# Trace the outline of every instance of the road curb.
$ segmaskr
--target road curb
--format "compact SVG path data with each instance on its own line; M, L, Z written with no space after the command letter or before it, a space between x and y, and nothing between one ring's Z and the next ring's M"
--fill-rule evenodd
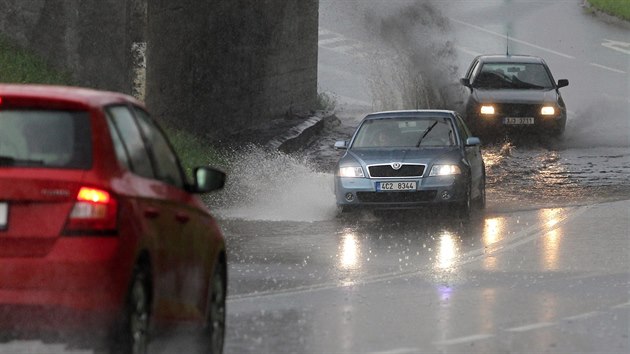
M326 112L310 117L301 123L289 129L284 133L274 138L266 144L266 147L272 149L286 153L292 153L300 150L315 138L324 128L326 123L335 117L334 113Z

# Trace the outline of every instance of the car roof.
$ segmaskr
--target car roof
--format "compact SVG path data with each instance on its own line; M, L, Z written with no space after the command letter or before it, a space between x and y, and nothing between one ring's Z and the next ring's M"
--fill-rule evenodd
M490 55L481 55L476 57L480 62L489 63L538 63L543 64L546 62L541 58L536 56L528 55L505 55L494 54Z
M144 107L143 103L128 95L120 93L81 87L37 84L0 84L0 100L4 100L9 101L14 100L27 101L35 101L41 103L47 101L61 103L66 103L94 108L109 104L132 103Z
M371 113L365 116L364 120L371 119L385 119L390 118L413 117L435 117L437 116L447 118L453 118L456 112L449 110L425 109L420 109L418 110L402 110L384 111Z

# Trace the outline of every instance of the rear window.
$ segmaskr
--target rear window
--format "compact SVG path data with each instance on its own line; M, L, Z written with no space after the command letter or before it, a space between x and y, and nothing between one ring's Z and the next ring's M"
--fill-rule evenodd
M37 110L14 109L12 110L0 110L0 167L10 166L48 168L89 169L92 164L92 152L89 113L83 111Z

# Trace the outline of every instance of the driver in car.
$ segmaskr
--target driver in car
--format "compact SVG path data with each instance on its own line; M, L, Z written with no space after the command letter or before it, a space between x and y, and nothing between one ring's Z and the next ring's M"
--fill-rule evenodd
M380 130L375 134L372 145L382 147L387 147L392 145L395 141L395 140L392 135L391 132L384 130Z

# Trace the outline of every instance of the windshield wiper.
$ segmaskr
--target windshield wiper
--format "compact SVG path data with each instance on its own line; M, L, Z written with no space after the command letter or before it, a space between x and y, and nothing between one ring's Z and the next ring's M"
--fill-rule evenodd
M9 156L4 156L0 155L0 166L39 166L44 165L44 161L42 160L38 160L16 159L16 158Z
M425 130L423 134L418 141L416 145L416 147L420 147L422 141L428 134L438 123L438 121L435 121L432 125Z

